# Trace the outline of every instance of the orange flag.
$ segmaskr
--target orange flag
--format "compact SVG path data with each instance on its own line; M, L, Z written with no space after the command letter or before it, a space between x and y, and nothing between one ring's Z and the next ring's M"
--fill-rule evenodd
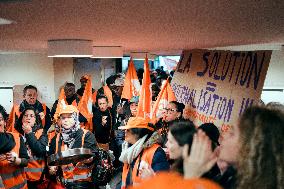
M144 71L142 85L140 92L140 94L138 106L138 110L137 117L139 117L150 118L151 108L152 95L151 86L150 72L147 55L144 62Z
M77 109L78 107L79 112L87 119L88 125L89 126L84 125L87 126L84 128L91 130L92 132L92 119L93 115L92 110L92 86L91 77L89 76L87 76L87 81L83 95L79 103Z
M176 101L176 98L174 93L169 82L169 80L167 80L163 83L161 91L159 93L156 101L153 107L153 110L151 116L151 120L153 123L157 122L155 121L161 117L161 113L164 108L166 108L167 104L172 101Z
M131 58L129 63L127 72L125 78L124 85L122 93L121 98L124 98L129 100L134 96L139 96L140 89L141 87L138 79L137 74L132 58Z
M60 91L60 92L57 105L56 110L56 111L53 118L54 118L54 119L56 122L58 117L60 110L61 112L61 108L65 105L67 105L66 100L65 92L64 91L64 87L62 87Z
M16 110L15 110L16 108L14 104L9 115L8 124L8 128L7 126L6 131L10 132L14 132L16 131L14 127L15 126L16 118Z
M107 97L108 101L108 106L111 108L113 105L113 101L112 92L110 88L106 85L104 87L103 85L104 95Z

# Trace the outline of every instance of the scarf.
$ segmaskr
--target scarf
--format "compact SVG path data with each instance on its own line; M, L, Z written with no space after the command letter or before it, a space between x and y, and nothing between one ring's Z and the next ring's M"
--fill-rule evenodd
M35 109L35 113L37 114L44 111L43 108L42 104L37 100L36 99L36 103L33 105L28 104L26 100L24 100L20 105L19 109L21 113L22 112L28 107L33 107Z
M61 128L61 136L63 137L61 137L64 143L70 148L74 145L75 141L76 134L79 129L80 129L80 125L79 118L77 114L77 113L73 112L75 113L72 113L72 117L75 121L75 123L71 128L67 129L66 129L62 127ZM57 124L56 126L58 127Z
M134 144L130 147L128 147L129 145L129 143L125 141L124 142L122 145L122 150L121 154L119 158L120 161L124 163L131 164L133 161L140 153L142 151L144 147L144 145L143 145L148 135L145 135L145 136L141 138Z

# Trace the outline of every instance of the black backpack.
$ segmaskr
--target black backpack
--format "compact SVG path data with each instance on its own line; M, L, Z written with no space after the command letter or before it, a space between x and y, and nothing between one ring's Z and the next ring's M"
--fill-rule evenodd
M96 153L95 162L94 167L92 171L92 178L94 183L99 186L104 186L108 183L109 183L112 178L114 169L113 164L114 158L115 158L111 151L105 151L101 149L97 149L99 150Z

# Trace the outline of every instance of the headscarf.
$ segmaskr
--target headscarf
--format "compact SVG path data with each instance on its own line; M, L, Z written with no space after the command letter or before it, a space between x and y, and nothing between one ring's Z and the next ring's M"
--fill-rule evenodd
M65 129L65 128L61 126L61 138L66 145L71 149L74 144L77 131L80 129L79 115L75 112L72 113L72 117L75 121L75 124L70 128L69 129ZM56 130L58 130L59 125L56 125Z

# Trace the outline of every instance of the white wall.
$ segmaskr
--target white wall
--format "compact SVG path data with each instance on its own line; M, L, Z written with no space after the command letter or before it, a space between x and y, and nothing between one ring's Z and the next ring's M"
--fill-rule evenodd
M76 88L76 89L80 88L80 77L86 74L91 75L92 79L92 87L97 90L98 89L102 86L102 81L104 81L111 75L115 73L115 59L76 59L74 63L74 77Z
M264 90L267 89L282 89L283 91L263 91L261 98L265 103L271 102L271 101L283 103L284 104L284 48L281 49L283 50L274 50L272 53L271 59L267 74L264 85Z
M271 87L280 88L284 89L284 49L282 50L274 50L272 53L270 64L268 70L266 80L265 78L264 88L267 87Z
M54 83L55 99L57 99L60 91L59 89L66 83L64 82L69 82L74 83L74 71L73 62L73 58L53 58L54 74Z
M53 60L52 58L48 58L46 54L30 53L20 53L16 54L0 54L0 85L5 86L9 86L29 84L35 85L38 89L41 97L44 102L50 107L54 100L54 75ZM0 97L1 101L5 100Z

